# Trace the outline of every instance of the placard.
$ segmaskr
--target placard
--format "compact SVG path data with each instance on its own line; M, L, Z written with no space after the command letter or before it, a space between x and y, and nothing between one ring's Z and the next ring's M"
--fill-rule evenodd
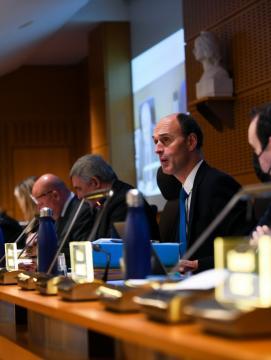
M271 302L271 236L265 235L259 239L257 249L251 246L247 237L234 237L216 238L214 243L215 255L215 269L228 269L229 275L222 285L218 286L215 291L216 298L219 302L226 303L233 303L238 304L243 308L248 306L261 307L271 307Z
M18 270L18 266L17 251L17 244L15 243L6 243L5 245L6 263L6 269L9 271L13 271Z
M71 270L72 268L72 278L77 281L88 282L92 282L94 279L94 272L92 252L92 246L91 242L87 241L83 241L79 242L70 242L69 247L70 245Z

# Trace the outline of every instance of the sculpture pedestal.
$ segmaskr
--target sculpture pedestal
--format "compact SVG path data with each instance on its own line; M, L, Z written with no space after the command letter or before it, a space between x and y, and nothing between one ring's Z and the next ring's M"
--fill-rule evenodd
M224 77L220 78L216 78L203 80L199 81L196 85L196 99L200 99L204 97L213 97L228 96L232 96L233 90L233 83L232 79Z
M233 115L233 111L234 97L205 97L198 100L189 103L189 107L195 107L196 111L200 113L207 121L219 131L222 131L224 127L233 128L233 122L234 118Z

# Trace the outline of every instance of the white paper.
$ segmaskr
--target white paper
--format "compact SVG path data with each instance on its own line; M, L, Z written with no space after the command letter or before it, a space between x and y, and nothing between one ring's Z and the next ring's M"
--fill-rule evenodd
M216 287L225 281L229 274L229 271L225 269L211 269L192 276L183 280L179 282L165 284L161 286L161 289L166 290L208 290L212 289Z
M118 243L122 243L124 242L120 239L110 238L101 238L99 239L98 239L94 241L93 240L93 244L107 244Z

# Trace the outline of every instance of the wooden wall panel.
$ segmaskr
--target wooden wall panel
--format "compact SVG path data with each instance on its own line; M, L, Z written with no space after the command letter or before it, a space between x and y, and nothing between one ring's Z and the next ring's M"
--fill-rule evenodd
M35 147L33 152L33 147L23 147L21 148L17 147L13 149L13 160L12 164L13 172L13 183L17 184L23 179L24 179L30 175L39 176L45 173L51 173L55 174L65 181L69 186L70 184L69 175L68 177L71 162L70 153L70 149L67 147L62 147L54 146L50 147L46 146L47 147ZM22 215L17 203L15 202L14 212L14 216L18 219L23 219Z
M14 187L17 182L30 175L40 175L46 172L54 172L68 182L68 171L75 159L85 153L89 147L88 128L88 111L86 85L87 81L86 64L80 64L76 66L58 66L26 67L0 78L0 123L1 127L0 140L0 157L1 161L0 184L0 206L11 215L19 215L13 194Z
M228 18L232 18L233 17L240 12L242 12L245 8L258 1L259 0L184 0L184 17L185 29L187 36L187 40L189 40L193 37L197 35L201 30L206 30L217 24L222 22L226 22Z
M89 91L90 109L89 114L91 146L90 151L97 154L103 155L108 162L109 160L109 153L108 134L106 116L106 84L105 58L105 41L104 36L105 30L103 25L99 25L90 32L89 37L90 48L88 60L89 62Z
M89 91L90 105L91 145L91 151L99 154L103 156L109 161L113 168L121 179L130 183L135 184L135 178L134 153L133 134L132 95L130 63L131 58L130 53L130 32L128 23L104 23L99 25L90 33L89 40L90 44L89 59L89 71L90 87Z
M107 78L106 82L107 92L107 117L110 146L110 160L113 167L120 178L131 184L136 184L135 180L134 147L134 132L132 95L131 72L130 32L130 27L128 23L113 23L111 24L106 24L106 60Z
M213 165L231 174L244 184L257 180L252 168L252 154L247 142L248 114L252 107L271 101L271 66L271 43L270 39L271 29L271 2L267 0L248 1L236 0L184 0L184 12L186 47L186 60L187 90L189 110L202 126L205 136L204 152L207 160ZM225 62L234 81L234 93L235 97L232 122L234 127L224 127L223 131L219 131L210 125L207 120L200 116L192 103L195 98L195 85L202 73L201 64L194 59L193 51L195 39L201 30L206 30L214 32L220 40L225 55Z

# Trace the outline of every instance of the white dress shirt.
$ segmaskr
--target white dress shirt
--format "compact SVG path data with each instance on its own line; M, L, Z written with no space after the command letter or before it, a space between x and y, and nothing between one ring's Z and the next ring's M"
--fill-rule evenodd
M186 214L187 224L189 220L190 204L191 204L192 192L195 178L199 168L203 161L204 160L200 160L194 167L190 173L189 174L185 181L182 185L188 196L186 200Z

